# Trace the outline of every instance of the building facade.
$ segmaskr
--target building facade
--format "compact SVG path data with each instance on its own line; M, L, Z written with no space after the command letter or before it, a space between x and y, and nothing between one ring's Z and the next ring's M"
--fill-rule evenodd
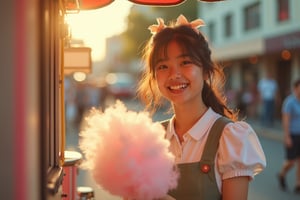
M255 100L256 96L256 86L259 80L267 74L271 74L277 82L279 87L276 116L280 118L280 108L283 100L290 92L291 84L294 79L300 78L300 11L300 0L224 0L226 1L215 3L205 3L199 4L199 17L205 20L206 26L202 30L210 42L211 47L213 51L212 57L225 67L225 71L228 75L227 82L228 97L235 105L239 104L241 93L250 91L253 102L252 109L248 115L255 117L260 111L260 102Z

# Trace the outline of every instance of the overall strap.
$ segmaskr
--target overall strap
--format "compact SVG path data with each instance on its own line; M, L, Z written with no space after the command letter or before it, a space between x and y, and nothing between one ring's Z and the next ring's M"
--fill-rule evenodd
M222 116L223 117L218 118L211 128L205 145L203 154L202 155L201 161L210 161L214 162L215 156L218 149L219 144L219 140L223 131L224 128L227 123L232 122L231 120L226 117Z
M194 200L219 200L223 198L218 188L217 182L216 180L214 167L215 165L215 158L219 143L220 137L223 131L224 126L231 121L225 117L221 117L215 121L208 134L205 146L203 152L201 160L199 162L189 163L182 163L177 165L180 172L180 175L177 188L169 191L168 194L178 200L187 200L185 199Z

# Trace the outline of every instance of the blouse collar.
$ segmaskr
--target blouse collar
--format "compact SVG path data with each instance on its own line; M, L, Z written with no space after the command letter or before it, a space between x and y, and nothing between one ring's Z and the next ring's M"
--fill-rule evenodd
M202 117L194 124L192 128L188 130L186 134L188 134L193 138L196 140L200 140L207 132L211 126L211 125L220 115L215 112L209 107ZM175 137L175 131L174 126L175 114L170 120L167 131L166 138L170 140L174 135Z

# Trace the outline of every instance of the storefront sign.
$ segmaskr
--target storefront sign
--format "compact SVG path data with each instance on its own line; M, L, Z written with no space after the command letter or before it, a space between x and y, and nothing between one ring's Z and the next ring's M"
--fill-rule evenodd
M300 32L295 32L289 34L278 36L279 37L267 38L265 41L266 53L272 53L279 52L283 50L300 50Z

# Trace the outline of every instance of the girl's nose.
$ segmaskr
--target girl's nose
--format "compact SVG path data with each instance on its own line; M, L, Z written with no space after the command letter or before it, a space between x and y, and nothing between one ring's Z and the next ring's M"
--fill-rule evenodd
M177 79L181 77L181 73L179 67L175 66L172 66L170 72L170 78L173 79Z

